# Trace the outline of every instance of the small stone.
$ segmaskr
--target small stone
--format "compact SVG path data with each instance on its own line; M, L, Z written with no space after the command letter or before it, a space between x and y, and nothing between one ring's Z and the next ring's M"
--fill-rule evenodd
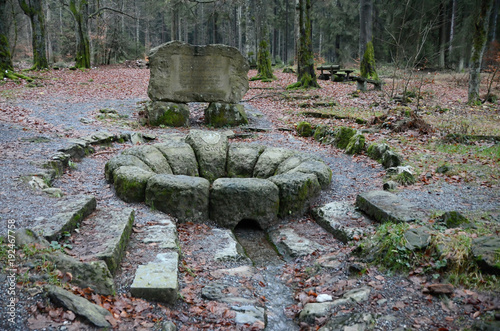
M435 295L444 294L451 294L454 292L454 288L452 284L431 284L425 287L423 291L423 292Z
M64 194L60 188L45 188L47 189L43 189L42 191L47 194L54 197L59 198L63 197Z
M391 180L383 184L383 190L386 191L391 191L397 189L398 185L398 183L394 181Z
M332 296L327 294L320 294L316 297L316 301L320 303L324 302L328 302L333 300Z

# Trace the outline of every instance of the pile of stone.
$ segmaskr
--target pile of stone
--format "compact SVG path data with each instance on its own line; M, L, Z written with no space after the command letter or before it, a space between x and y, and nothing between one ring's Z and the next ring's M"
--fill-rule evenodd
M149 124L155 126L189 126L189 102L207 102L211 104L205 111L205 123L215 127L240 125L249 123L243 106L238 104L248 89L248 79L247 75L249 68L248 61L236 48L224 45L217 45L195 46L177 41L173 41L154 48L149 55L150 63L150 78L148 92L151 101L146 108Z
M331 181L332 171L324 162L302 153L282 148L266 147L261 145L240 143L229 144L227 136L216 132L193 130L184 139L149 145L135 146L114 157L106 164L105 171L106 179L114 184L117 195L123 200L129 202L140 202L145 201L147 205L171 215L182 221L203 221L209 218L217 222L220 226L232 229L243 219L251 219L257 221L262 229L266 229L278 218L303 213L309 206L310 201L320 193L321 189L328 187Z

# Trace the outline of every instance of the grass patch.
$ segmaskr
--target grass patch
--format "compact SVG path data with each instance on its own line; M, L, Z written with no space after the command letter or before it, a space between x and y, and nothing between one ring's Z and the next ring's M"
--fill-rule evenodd
M420 249L408 249L405 232L414 227L421 226L418 224L398 223L387 222L379 226L374 236L366 243L361 246L362 254L370 258L374 264L391 273L407 273L432 275L435 279L440 278L455 285L460 285L470 288L500 290L500 283L497 276L482 273L472 254L472 246L473 238L482 235L498 231L498 225L493 227L487 222L476 222L474 227L448 229L440 223L431 223L425 224L430 230L430 241L427 247ZM483 214L482 219L486 218Z

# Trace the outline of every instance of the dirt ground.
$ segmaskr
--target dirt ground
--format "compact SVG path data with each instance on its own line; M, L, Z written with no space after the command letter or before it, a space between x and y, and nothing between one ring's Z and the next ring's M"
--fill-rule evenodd
M299 92L289 92L284 88L295 80L294 75L277 73L278 80L271 83L250 82L250 89L244 98L244 104L252 116L251 128L231 128L236 133L254 133L251 137L237 140L300 150L321 157L333 170L332 184L314 203L318 206L335 200L353 204L358 193L381 188L385 174L383 167L365 155L348 156L340 149L295 134L295 124L304 119L315 125L350 126L364 131L368 142L386 142L403 155L406 161L417 170L417 184L397 189L397 193L420 207L436 211L460 211L468 214L487 215L500 224L499 166L500 155L497 141L479 140L459 151L444 150L442 139L448 133L500 136L499 103L472 107L465 104L467 88L456 75L435 73L413 84L420 89L422 100L404 105L394 103L390 97L392 79L386 78L385 92L373 91L356 94L356 84L320 81L322 89ZM14 223L16 229L31 227L54 214L54 198L31 188L21 177L35 172L67 139L80 137L99 131L118 133L143 132L160 137L167 133L188 133L186 128L151 128L141 124L143 103L147 100L148 70L111 66L82 71L63 70L39 72L34 82L0 82L0 202L1 236L7 235L8 225ZM465 330L481 319L490 319L499 314L499 292L457 287L453 295L440 297L422 293L424 285L441 281L422 274L401 275L384 273L375 266L363 266L364 272L359 273L357 260L351 253L359 243L343 244L317 225L308 214L299 218L286 220L278 226L291 226L308 239L318 242L324 249L308 256L291 260L256 264L253 274L237 277L240 286L232 286L228 291L245 289L243 295L269 306L268 330L296 329L313 330L327 322L320 319L311 324L300 323L296 316L307 302L314 302L317 295L323 293L338 297L350 289L368 286L371 290L369 299L354 306L339 306L333 313L369 312L378 318L374 327L379 330L412 329L435 330ZM248 265L248 261L213 263L208 258L213 252L200 250L200 243L216 225L212 224L177 224L183 255L179 271L182 297L173 307L132 298L128 291L137 265L144 262L144 251L150 249L136 239L140 229L166 216L141 204L131 204L136 211L136 222L127 253L115 277L119 295L113 297L103 297L77 289L73 290L107 308L115 315L117 329L160 329L162 321L171 320L181 330L216 329L260 329L262 325L244 326L236 325L227 305L201 298L201 288L215 282L230 283L236 280L218 271ZM17 273L15 325L7 323L7 306L0 307L0 328L11 330L43 329L50 330L72 330L93 329L87 322L49 303L38 288L48 281L25 276L29 268L20 255ZM67 169L52 185L62 189L65 195L91 194L96 197L99 209L119 209L129 205L117 198L112 187L104 179L104 164L116 153L131 146L130 143L117 143L102 147ZM369 126L368 120L386 113L394 122L406 111L416 112L434 129L424 134L416 128L396 133L389 127ZM202 104L192 104L191 128L203 128ZM336 260L336 267L328 270L316 270L318 258ZM8 301L7 274L1 274L0 298L3 303ZM304 115L303 110L323 111L337 116L327 118L311 118ZM116 118L103 117L99 109L115 109L120 116ZM444 175L436 170L445 163L455 170ZM336 103L336 107L318 105L319 101Z

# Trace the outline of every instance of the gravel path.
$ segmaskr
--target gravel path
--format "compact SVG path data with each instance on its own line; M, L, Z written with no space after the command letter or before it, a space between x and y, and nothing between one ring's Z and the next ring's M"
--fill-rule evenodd
M53 99L19 102L15 105L31 110L33 117L40 118L61 129L63 133L40 132L9 123L0 122L0 217L2 224L0 235L7 235L7 220L14 220L17 229L32 226L54 214L54 198L31 188L21 177L39 171L38 165L57 151L67 138L89 134L102 129L112 132L132 132L135 128L123 122L102 122L95 119L98 109L114 108L122 115L128 116L125 122L131 123L136 121L138 102L145 101L139 98L124 100L108 100L85 103L70 103ZM336 148L321 145L308 139L298 138L289 132L276 130L256 133L255 142L273 146L279 146L306 151L324 159L333 170L333 178L331 187L323 192L317 203L322 204L334 201L354 202L356 195L362 192L381 188L384 172L383 168L373 161L363 156L355 157L345 155ZM423 208L434 210L488 211L500 208L498 190L483 188L441 184L418 189L402 189L398 194ZM112 188L105 182L103 174L104 163L113 155L104 149L95 156L90 156L77 163L77 168L65 174L54 182L54 187L60 187L66 195L81 193L89 193L97 197L99 209L107 206L120 207L127 205L114 196ZM16 294L18 299L16 322L15 326L6 322L7 308L4 304L0 309L0 329L9 330L26 330L31 307L42 298L39 294L32 296L26 292L18 290ZM144 205L135 204L138 222L144 224L159 217L158 212L152 211ZM390 292L403 285L408 286L401 277L388 278L385 285L387 297L402 294ZM5 303L8 299L6 275L0 275L0 301ZM255 115L252 125L258 127L277 128L264 117ZM400 313L394 315L395 320L387 322L387 328L404 325L405 316ZM125 291L130 280L125 274L118 274L117 280L120 291ZM185 129L145 129L149 133L153 133L159 136L167 132L185 132ZM436 307L427 305L423 314L433 315ZM111 147L117 151L131 144L115 144ZM195 129L201 125L196 119L192 124ZM82 123L81 118L91 119L89 124ZM194 105L195 111L199 114L199 106ZM258 114L254 108L251 114ZM362 283L369 280L358 280ZM344 276L348 272L343 270Z

